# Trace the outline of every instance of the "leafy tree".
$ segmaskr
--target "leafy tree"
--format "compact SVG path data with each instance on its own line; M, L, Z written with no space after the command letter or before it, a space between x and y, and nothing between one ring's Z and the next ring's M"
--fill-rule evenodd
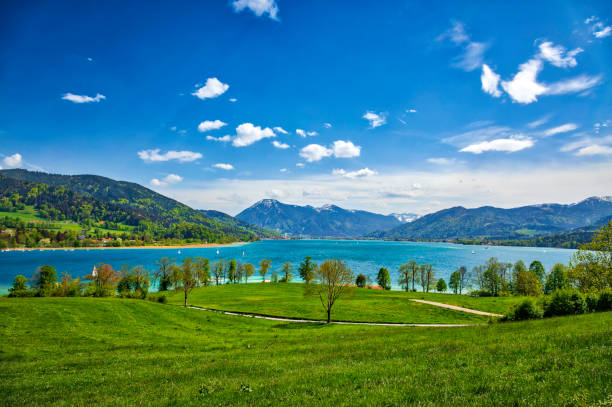
M356 279L356 286L362 288L364 288L365 287L367 283L367 279L365 275L361 274L359 274Z
M331 323L331 312L334 305L339 298L349 289L354 277L353 272L340 259L328 259L319 266L316 272L316 284L307 286L307 290L313 289L319 296L321 303L327 314L327 323Z
M133 298L146 298L150 284L149 272L141 266L137 266L133 268L126 267L122 267L121 277L117 285L117 290L121 296Z
M178 289L181 283L181 273L180 266L176 264L173 264L170 269L169 276L170 284L175 288L173 289Z
M115 287L118 281L122 277L108 264L99 264L93 268L92 274L85 276L84 279L88 280L92 280L93 288L91 295L98 297L110 296L115 291Z
M298 269L299 274L301 279L307 284L308 284L314 279L317 266L316 264L312 262L312 258L307 255L301 263Z
M181 275L181 289L184 294L184 307L188 307L188 296L193 289L199 283L193 270L193 262L191 257L186 257L180 267Z
M550 294L556 290L562 290L568 288L567 273L567 268L564 264L558 263L552 267L551 272L547 275L546 280L544 287L544 291L546 294Z
M434 283L435 277L435 271L432 264L425 264L420 266L419 273L420 271L420 281L422 288L423 292L428 292Z
M439 292L443 292L447 290L447 285L444 279L442 278L440 278L437 283L436 286L436 290Z
M9 297L19 297L28 295L27 284L27 279L24 275L19 275L15 277L13 283L13 287L9 289ZM31 296L34 293L30 293Z
M449 284L448 284L450 289L453 290L453 294L457 294L461 286L461 275L458 269L450 275Z
M612 220L606 225L602 226L593 236L591 242L580 246L580 248L574 255L570 263L570 267L567 273L568 279L579 289L583 292L601 290L612 288Z
M32 287L37 291L37 295L42 296L48 296L52 295L57 285L57 276L56 269L49 265L44 265L36 270L33 276L31 281Z
M158 268L155 272L154 276L158 281L159 291L167 291L171 285L170 276L169 274L173 264L174 264L174 259L166 257L163 257L155 262Z
M281 279L280 281L283 282L287 283L291 280L293 275L292 273L293 267L291 263L287 261L288 262L283 263L281 270L282 274L284 275Z
M278 271L277 269L273 269L271 277L271 282L276 283L278 282Z
M385 290L390 290L391 288L391 280L389 272L387 268L382 267L381 269L380 267L377 277L377 282L379 286Z
M242 262L238 261L237 264L236 273L236 277L235 281L236 283L240 283L242 280L244 276L245 271L244 269L244 265Z
M228 279L230 283L235 283L237 279L237 267L236 260L232 258L229 262L229 265L227 273Z
M210 271L210 260L199 256L195 258L194 265L194 270L199 284L207 287L210 283L211 278Z
M525 264L522 260L518 260L513 266L512 274L512 278L510 288L510 292L514 292L516 284L516 283L519 273L525 272L529 271L528 270Z
M416 280L418 280L419 266L417 262L413 260L410 261L401 265L399 269L400 278L398 282L403 288L404 286L405 291L409 291L411 283L413 292Z
M514 286L514 292L516 295L535 296L541 294L542 290L542 286L540 281L533 272L525 270L518 272L515 279Z
M543 285L546 277L546 273L544 267L540 261L536 260L535 260L530 264L529 269L535 276L540 282Z
M215 283L217 286L220 284L220 280L225 277L226 264L227 264L225 260L219 260L213 264L213 275L215 279Z
M459 294L462 294L463 288L464 290L466 286L467 276L468 272L466 267L465 266L461 266L458 271L459 271L461 277L460 282L459 290Z
M81 289L80 282L79 278L73 279L70 274L65 271L60 279L59 294L65 297L77 297L81 295Z
M267 259L262 259L259 265L260 267L259 271L261 276L262 276L262 282L266 283L265 282L265 277L271 265L271 260Z
M255 271L255 267L254 265L250 263L246 263L244 266L244 271L245 269L244 275L245 279L245 283L248 283L248 278L252 276L253 275Z

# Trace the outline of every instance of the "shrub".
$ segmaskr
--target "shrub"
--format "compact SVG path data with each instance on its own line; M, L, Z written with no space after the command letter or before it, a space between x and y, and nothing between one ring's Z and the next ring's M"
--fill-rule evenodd
M504 317L503 320L510 321L517 321L542 318L542 310L537 307L531 299L527 299L517 305L512 306L509 311Z
M469 292L469 296L476 297L489 297L493 296L490 291L480 289L478 290L474 290Z
M596 309L598 310L596 311L607 311L612 310L612 290L608 289L609 290L604 290L600 292L598 300Z
M597 310L598 302L599 298L598 294L590 293L585 296L585 300L588 312L593 312Z
M359 274L356 279L356 286L362 288L366 286L367 282L366 276L362 274Z
M157 297L157 302L161 303L162 304L167 304L168 301L166 295L159 295L161 296Z
M585 313L587 309L586 303L582 295L577 290L556 290L545 303L544 308L544 317L580 314Z

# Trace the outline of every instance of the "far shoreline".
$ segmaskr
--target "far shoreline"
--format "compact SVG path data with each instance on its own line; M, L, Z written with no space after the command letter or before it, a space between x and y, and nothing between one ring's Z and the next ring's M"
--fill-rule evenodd
M100 247L62 247L18 248L7 248L2 250L9 251L43 251L90 250L101 250L124 249L178 249L201 248L227 247L236 246L240 246L248 244L253 242L234 242L232 243L211 243L187 245L162 245L140 246L128 246L112 247L108 246Z

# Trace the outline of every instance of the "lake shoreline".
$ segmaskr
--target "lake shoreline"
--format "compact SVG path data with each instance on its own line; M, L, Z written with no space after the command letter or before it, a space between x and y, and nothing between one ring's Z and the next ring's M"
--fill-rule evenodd
M234 242L232 243L212 243L188 245L166 245L144 246L131 246L109 247L55 247L33 248L8 248L2 250L9 251L55 251L78 250L101 250L124 249L178 249L201 248L226 247L245 245L252 242Z

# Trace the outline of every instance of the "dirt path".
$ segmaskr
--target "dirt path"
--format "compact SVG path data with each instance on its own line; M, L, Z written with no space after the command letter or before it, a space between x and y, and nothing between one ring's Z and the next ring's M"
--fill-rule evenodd
M249 313L224 311L222 310L209 309L195 306L189 306L188 308L205 311L221 313L227 315L238 316L261 319L276 321L289 322L312 323L325 323L326 321L322 320L302 319L281 317ZM477 326L484 324L429 324L407 323L382 323L366 322L344 321L331 321L335 324L355 325L376 326L389 326L412 327L439 327L444 328Z
M442 303L434 302L424 300L414 299L410 300L413 301L434 306L465 312L475 314L487 316L499 317L503 317L503 315L475 310L461 307Z

